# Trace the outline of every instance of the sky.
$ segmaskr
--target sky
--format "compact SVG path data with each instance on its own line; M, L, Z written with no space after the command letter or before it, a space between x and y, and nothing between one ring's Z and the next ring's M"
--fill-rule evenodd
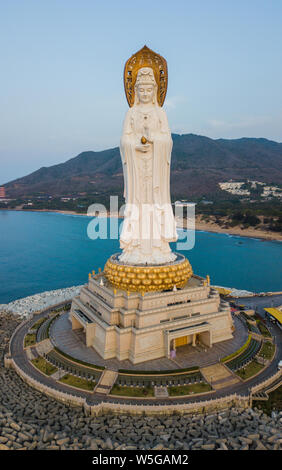
M145 45L165 57L168 63L168 89L165 107L172 132L205 135L212 138L262 137L282 142L282 0L276 0L129 0L0 0L0 185L41 168L66 161L83 151L107 149L119 145L123 119L128 108L123 87L123 68L127 59Z

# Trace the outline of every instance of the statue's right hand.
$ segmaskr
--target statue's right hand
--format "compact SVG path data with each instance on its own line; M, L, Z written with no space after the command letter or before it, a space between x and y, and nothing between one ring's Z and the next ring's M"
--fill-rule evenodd
M138 151L144 152L144 153L148 151L150 147L150 144L141 144L143 145L138 145L134 148Z

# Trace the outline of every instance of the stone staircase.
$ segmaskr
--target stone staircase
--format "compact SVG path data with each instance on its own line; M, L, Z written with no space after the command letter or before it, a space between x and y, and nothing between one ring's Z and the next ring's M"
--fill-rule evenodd
M157 398L167 398L169 396L168 391L166 386L155 386L154 389L154 396Z
M51 339L46 339L42 341L41 342L36 344L36 350L39 356L43 356L43 354L48 354L54 347L50 340Z
M110 370L104 370L104 371L101 376L99 381L94 390L96 394L108 395L112 388L117 378L118 374L118 372Z
M255 400L267 401L269 397L267 393L268 392L263 391L259 391L257 392L252 395L252 399Z
M53 378L55 381L59 381L62 377L66 375L66 372L63 370L59 369L49 377Z
M200 370L207 382L211 385L213 389L218 390L235 384L240 382L240 379L222 364L218 363L213 365L201 368Z

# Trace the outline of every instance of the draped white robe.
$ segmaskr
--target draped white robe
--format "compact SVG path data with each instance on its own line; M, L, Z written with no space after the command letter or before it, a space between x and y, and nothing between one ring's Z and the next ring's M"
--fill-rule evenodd
M176 257L171 251L169 242L177 240L176 225L171 205L170 194L170 167L172 144L172 139L165 111L157 104L156 104L145 108L135 105L129 109L125 118L120 145L120 150L123 167L124 179L124 195L126 203L125 217L120 238L120 245L123 251L119 258L122 262L137 264L161 264L173 261ZM145 136L150 142L150 149L146 152L136 151L136 146L141 145L141 136Z

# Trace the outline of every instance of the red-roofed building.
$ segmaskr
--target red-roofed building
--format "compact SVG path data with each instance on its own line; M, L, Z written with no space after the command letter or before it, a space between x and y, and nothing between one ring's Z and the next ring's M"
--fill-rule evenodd
M6 196L5 191L5 187L3 186L1 187L0 188L0 199L3 198L7 197Z

